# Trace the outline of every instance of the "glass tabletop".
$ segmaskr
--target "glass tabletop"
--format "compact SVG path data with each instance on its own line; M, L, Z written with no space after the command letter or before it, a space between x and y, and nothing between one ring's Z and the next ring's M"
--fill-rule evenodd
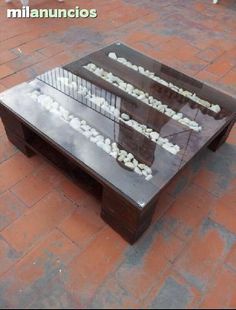
M184 166L190 160L230 121L232 114L221 107L221 111L216 113L178 95L173 94L174 90L167 90L157 82L120 64L113 59L105 58L110 52L114 52L153 71L163 78L167 74L167 70L160 69L156 63L151 67L152 60L143 56L136 57L120 45L114 45L63 68L56 68L40 76L32 82L19 85L1 94L1 102L30 126L69 154L89 173L95 177L102 183L112 188L138 208L142 208L155 198L158 194L168 183ZM196 131L192 129L146 103L105 80L84 67L89 63L95 63L97 67L107 70L137 89L141 89L150 96L159 101L163 102L177 114L182 114L199 125L200 131ZM177 85L185 86L176 78ZM99 136L103 138L102 142L97 141ZM205 99L207 97L200 93Z

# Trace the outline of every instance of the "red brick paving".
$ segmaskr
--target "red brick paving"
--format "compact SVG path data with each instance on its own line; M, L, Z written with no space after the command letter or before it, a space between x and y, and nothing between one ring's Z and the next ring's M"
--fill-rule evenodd
M13 247L15 249L18 251L26 252L40 240L49 232L60 223L74 211L75 207L71 201L70 201L61 194L57 192L53 191L38 202L30 211L26 211L25 214L2 231L2 235Z
M148 241L146 237L139 243L142 244L147 243L149 251L141 251L137 253L131 251L131 255L122 263L117 272L117 278L121 286L124 288L136 298L142 300L149 292L166 269L168 269L184 247L184 243L177 237L169 232L165 231L165 229L161 227L160 232L158 232L158 228L155 227L157 231L153 230L153 240ZM131 261L135 258L133 263Z
M236 270L236 245L234 245L231 250L231 251L228 256L226 260L226 263L232 268Z
M4 127L2 122L0 119L0 136L4 135L5 133Z
M17 259L17 255L16 253L6 241L2 239L0 239L0 246L1 260L0 271L0 275L4 274L6 272L11 268L9 267L13 267L14 263L16 263Z
M61 233L54 228L39 244L37 244L31 252L24 256L24 259L18 259L17 264L7 272L2 275L0 286L1 290L5 292L4 296L1 296L1 304L16 308L17 307L24 308L28 307L37 300L39 302L42 297L40 294L43 289L49 285L50 280L58 274L62 274L66 265L75 257L79 254L78 248L67 238ZM42 303L45 303L44 306L46 308L46 301L42 299ZM8 296L12 296L8 300Z
M6 135L3 134L2 137L0 134L0 163L6 160L16 153L18 151L16 147L10 143ZM0 131L1 133L1 128Z
M40 200L53 189L53 186L47 180L43 180L38 177L34 175L30 175L25 178L19 182L13 187L12 186L11 190L26 206L30 207L32 206Z
M0 66L0 79L1 79L10 75L14 73L14 70L8 65L3 64L3 65Z
M138 309L140 306L140 302L139 300L135 298L130 294L122 287L120 285L116 279L113 275L112 275L108 277L108 278L99 288L97 291L95 298L93 300L92 304L92 308L105 309L103 308L110 309Z
M7 141L3 126L0 120L0 307L47 308L87 308L91 307L112 308L142 308L146 307L189 308L236 308L236 210L236 125L232 131L226 143L217 153L205 151L173 181L162 196L151 227L137 243L131 247L103 222L99 216L101 201L93 192L93 187L81 185L77 186L58 170L37 156L30 158L25 157ZM94 20L44 20L7 20L4 15L7 5L1 1L0 54L0 91L27 80L51 68L71 61L114 41L123 41L147 54L236 96L236 31L235 14L236 4L234 0L221 1L219 5L212 5L211 0L183 0L179 1L163 0L153 1L134 0L88 1L82 0L80 6L97 8L100 16ZM55 7L59 5L54 1L31 0L34 7ZM78 4L76 0L66 1L66 7L73 7Z
M168 222L169 229L177 235L180 239L185 240L191 238L194 232L198 228L200 224L207 216L211 207L215 201L211 194L204 190L200 187L194 185L190 185L185 191L178 195L178 199L174 201L174 202L168 212L164 215L164 219Z
M23 215L26 210L25 206L15 195L8 191L4 192L6 193L0 195L0 211L1 215L0 220L0 229L2 230L5 228L22 215Z
M161 277L159 282L155 286L145 300L144 304L147 308L151 306L152 308L159 309L163 308L170 309L193 308L197 305L199 299L200 299L201 295L198 289L186 282L184 278L179 275L173 268L169 268ZM172 295L175 295L175 298L172 298Z
M223 308L234 309L236 304L235 285L236 278L236 274L223 266L221 266L221 267L217 272L214 279L211 287L206 294L203 299L203 301L201 304L201 308L206 309Z
M211 218L216 222L223 225L225 227L230 231L236 234L236 207L235 209L236 203L236 192L235 188L225 192L224 196L220 198L219 198L214 208L211 213Z
M97 290L111 272L114 272L117 266L122 260L124 251L126 250L128 246L126 242L117 235L109 226L100 231L95 238L79 256L74 258L66 268L66 275L62 281L64 282L65 288L71 292L75 299L77 299L80 304L87 304L91 302ZM95 261L96 259L96 265L94 266Z
M203 227L194 235L189 244L183 251L182 255L175 261L174 266L175 270L179 273L189 282L203 292L205 290L214 273L217 272L220 263L222 263L225 256L228 250L228 238L224 238L223 234L218 227L214 227L212 224L212 227L207 227L207 231L203 231L204 229ZM205 222L203 225L210 224Z
M17 56L17 55L11 51L7 50L6 50L2 52L0 52L0 62L1 64L4 63L8 62L18 57Z
M0 193L4 192L4 191L9 189L18 182L31 173L32 173L34 168L30 161L27 160L24 155L18 152L16 155L12 156L7 160L3 161L0 166Z
M95 213L89 205L87 208L81 207L61 224L59 227L60 230L73 241L81 248L85 247L96 235L105 225L104 221L100 217L100 215Z

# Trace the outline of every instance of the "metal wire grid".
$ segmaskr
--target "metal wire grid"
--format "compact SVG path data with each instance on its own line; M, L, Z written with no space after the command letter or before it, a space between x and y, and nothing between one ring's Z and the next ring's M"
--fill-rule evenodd
M105 110L100 106L90 100L89 96L80 94L78 90L80 86L85 87L89 90L91 94L97 97L102 97L107 101L109 105L119 110L121 106L121 98L104 89L103 89L88 81L80 77L75 75L68 71L62 68L56 68L49 71L39 76L38 79L50 86L58 90L79 102L94 110L99 113L112 120L119 123L119 120L112 114ZM76 83L77 87L70 87L62 82L60 78L68 78L68 84Z

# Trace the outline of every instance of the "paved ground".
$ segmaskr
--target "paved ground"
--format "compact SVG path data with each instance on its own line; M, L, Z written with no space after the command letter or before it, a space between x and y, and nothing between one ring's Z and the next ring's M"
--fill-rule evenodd
M99 218L100 201L88 187L77 187L60 172L38 157L27 159L8 142L3 127L0 122L0 308L20 307L27 308L126 307L133 308L150 307L155 308L236 307L236 126L233 130L226 144L215 154L207 150L170 185L166 194L162 196L151 228L135 246L130 247ZM99 17L95 20L74 21L70 20L5 20L6 5L1 0L0 39L0 91L26 80L55 66L64 64L115 40L121 40L158 59L185 72L236 95L236 0L222 0L220 5L213 6L210 0L116 0L104 1L80 0L80 6L98 7ZM35 7L52 7L57 5L55 1L31 0ZM66 2L67 7L74 7L78 1L71 0Z

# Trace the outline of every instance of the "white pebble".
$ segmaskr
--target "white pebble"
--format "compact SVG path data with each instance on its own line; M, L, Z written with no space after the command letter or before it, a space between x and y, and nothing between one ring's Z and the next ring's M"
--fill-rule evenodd
M157 140L158 139L160 135L156 132L151 132L150 135L151 139Z
M111 151L111 146L108 144L103 144L103 149L106 153L110 153Z
M109 57L116 60L117 58L117 57L116 53L112 52L110 52L109 55Z
M105 144L110 145L111 141L109 138L106 138L105 140Z
M131 169L134 169L135 167L133 163L131 162L125 162L125 166L126 166Z
M70 126L76 130L79 128L80 128L80 124L81 124L79 119L77 118L75 118L70 121Z
M142 171L137 167L134 168L135 173L140 174L138 175L142 175Z
M148 181L151 180L153 176L150 174L147 176L146 177L145 179Z
M126 121L128 121L130 119L129 115L128 115L124 113L122 113L121 116L122 119Z

